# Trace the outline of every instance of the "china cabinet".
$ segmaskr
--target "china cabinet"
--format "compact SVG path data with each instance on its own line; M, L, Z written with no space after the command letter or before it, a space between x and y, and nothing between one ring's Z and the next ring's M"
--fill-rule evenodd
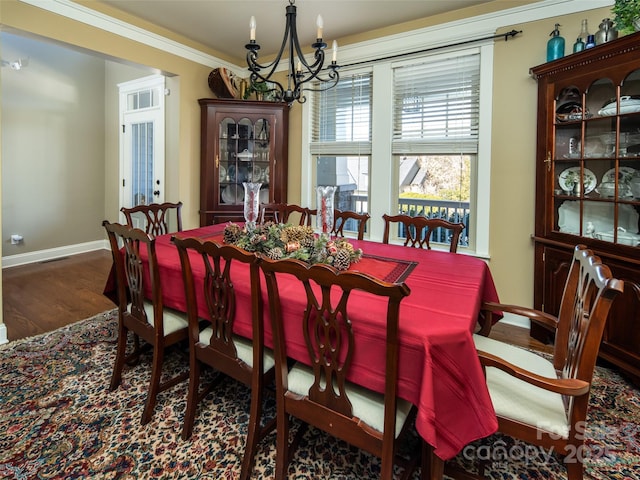
M640 207L640 33L636 33L531 69L531 73L538 83L538 120L536 166L535 273L534 306L552 314L557 313L574 246L579 243L586 244L596 251L617 277L625 280L625 292L614 301L600 350L600 357L618 367L636 382L640 381L640 236L639 229ZM532 335L544 341L548 334L542 327L532 326Z
M201 115L201 149L200 226L231 221L243 221L244 182L262 182L259 198L262 203L286 202L287 194L288 114L288 105L279 103L212 99L200 99Z

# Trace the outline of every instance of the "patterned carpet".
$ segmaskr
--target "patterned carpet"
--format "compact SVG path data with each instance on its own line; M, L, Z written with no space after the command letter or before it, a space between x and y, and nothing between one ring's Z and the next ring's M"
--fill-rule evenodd
M148 357L133 369L125 370L123 384L111 394L107 390L115 354L116 312L108 312L50 333L0 347L0 479L234 479L239 473L246 432L249 391L232 380L224 380L215 393L208 396L198 411L193 437L187 442L180 438L186 395L186 382L160 395L154 417L144 428L139 424L150 369ZM614 372L598 366L586 433L586 460L586 479L640 479L640 392ZM564 467L552 456L506 437L495 435L469 446L454 461L472 471L477 463L476 458L487 460L487 479L545 479L566 478ZM379 476L379 463L377 459L310 428L299 447L289 472L291 479L373 479ZM275 437L273 433L262 442L252 478L273 478ZM187 361L180 351L169 353L166 365L172 373L184 369ZM272 401L266 410L274 412Z

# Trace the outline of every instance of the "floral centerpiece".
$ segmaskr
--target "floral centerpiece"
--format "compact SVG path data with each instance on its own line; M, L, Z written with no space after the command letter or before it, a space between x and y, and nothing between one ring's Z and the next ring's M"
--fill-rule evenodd
M266 222L250 231L234 223L226 224L224 231L224 243L232 244L247 251L261 253L271 259L295 258L313 264L319 263L331 265L339 270L345 270L349 268L350 264L358 262L362 255L362 249L356 249L344 238L331 239L328 235L315 235L312 227Z

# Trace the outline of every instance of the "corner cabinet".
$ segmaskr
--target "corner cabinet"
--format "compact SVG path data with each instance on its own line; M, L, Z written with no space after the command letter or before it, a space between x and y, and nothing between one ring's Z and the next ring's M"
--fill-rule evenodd
M288 135L288 105L279 103L209 99L200 99L201 115L201 149L200 226L231 221L244 221L243 208L244 193L243 182L262 182L260 201L264 203L277 202L286 202L287 195Z
M538 82L538 114L536 168L535 269L534 307L557 315L574 245L581 243L591 247L612 270L614 276L625 281L625 292L615 300L609 317L600 350L600 357L618 367L636 382L640 382L640 46L640 33L635 33L596 47L532 68L531 73ZM545 341L549 335L542 327L532 326L532 336Z

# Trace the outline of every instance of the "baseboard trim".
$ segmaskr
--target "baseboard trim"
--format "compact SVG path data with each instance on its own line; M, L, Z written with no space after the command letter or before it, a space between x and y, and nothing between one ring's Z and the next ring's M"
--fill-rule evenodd
M89 242L43 250L13 255L2 257L2 269L23 265L57 259L57 258L104 249L109 250L110 248L106 239Z
M507 324L523 328L530 329L530 320L521 316L516 315L508 313L504 313L504 316L500 323Z

